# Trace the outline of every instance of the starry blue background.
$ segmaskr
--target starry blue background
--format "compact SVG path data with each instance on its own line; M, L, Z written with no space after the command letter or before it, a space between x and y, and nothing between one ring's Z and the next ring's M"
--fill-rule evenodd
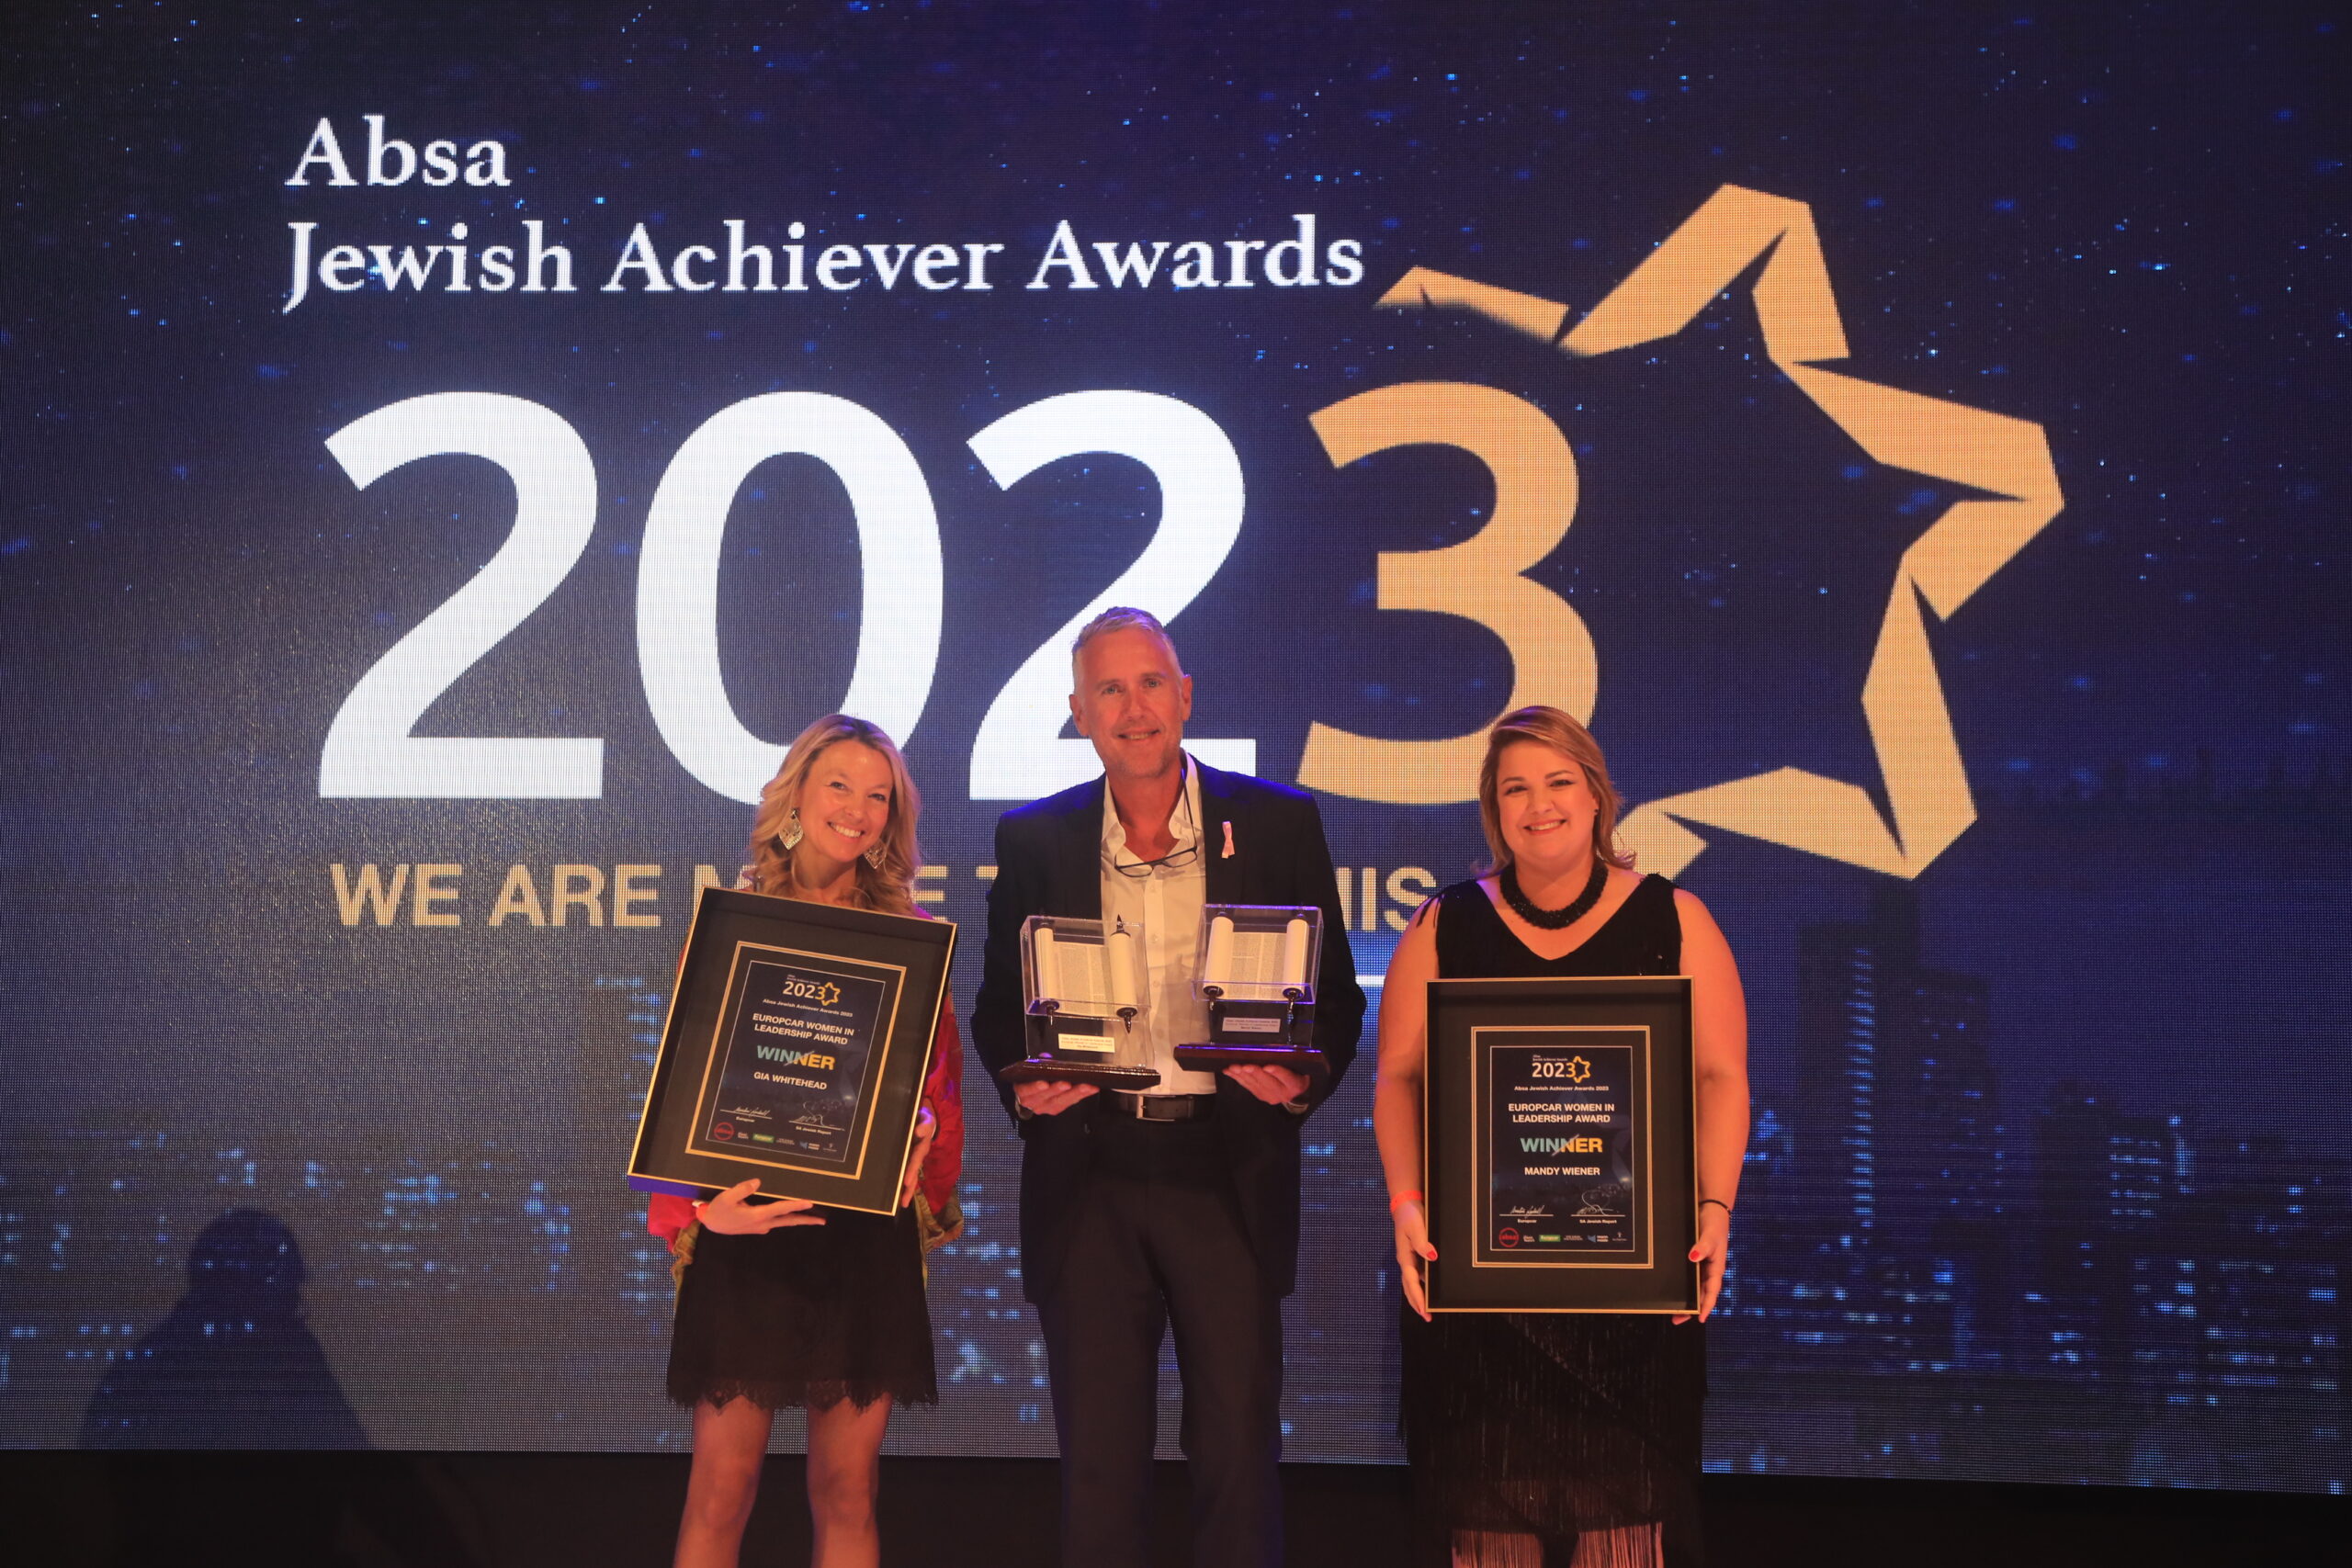
M2048 1233L2052 1097L2087 1091L2128 1116L2186 1116L2207 1144L2279 1138L2341 1238L2352 1092L2340 1021L2347 997L2346 495L2345 35L2334 7L2183 6L1782 7L841 6L572 5L526 27L492 6L36 6L7 46L0 404L9 487L0 523L0 976L11 1002L1 1272L15 1271L0 1441L69 1442L96 1381L168 1305L189 1237L230 1201L281 1213L310 1253L311 1320L373 1440L412 1446L617 1447L684 1441L657 1395L665 1292L615 1172L694 863L734 863L744 812L693 782L653 731L635 665L636 549L653 488L682 440L718 409L769 389L822 389L872 409L910 444L939 508L948 588L941 672L910 749L950 918L976 921L995 804L963 797L978 717L1020 660L1142 548L1158 506L1149 479L1119 459L1072 460L1000 491L964 443L994 418L1057 392L1132 387L1193 403L1233 439L1250 487L1240 545L1176 628L1200 691L1194 734L1255 737L1262 773L1292 778L1310 721L1395 738L1457 734L1491 716L1511 676L1501 644L1467 622L1375 609L1374 557L1467 538L1492 499L1469 458L1422 447L1333 472L1306 420L1340 397L1404 380L1471 379L1532 400L1568 434L1583 480L1577 524L1534 575L1577 608L1600 650L1596 728L1636 801L1787 764L1875 785L1857 694L1895 559L1956 492L1872 464L1767 364L1739 287L1672 341L1581 365L1472 320L1375 312L1372 300L1417 264L1589 309L1724 183L1810 203L1862 376L2041 423L2059 466L2066 511L1932 637L1984 820L1918 880L1917 919L1932 963L1984 980L2017 1228ZM600 479L594 539L559 591L430 710L425 733L605 736L605 795L582 802L321 801L319 744L352 682L504 539L512 492L484 464L422 462L356 492L322 442L370 410L449 389L530 398L581 432ZM1994 1383L1924 1374L1904 1445L1832 1420L1751 1447L1752 1416L1832 1385L1762 1306L1717 1327L1714 1464L2339 1488L2346 1475L2336 1287L2278 1321L2329 1347L2267 1411L2338 1433L2257 1473L2156 1442L2149 1388L2035 1380L2032 1313L2010 1303L1998 1444L1920 1439ZM780 738L840 699L855 649L858 553L840 487L810 461L763 464L730 514L719 614L730 697L751 729ZM1308 1192L1311 1279L1291 1313L1295 1457L1391 1459L1389 1390L1355 1352L1389 1340L1363 1072L1332 1114ZM1031 1326L1013 1303L1009 1137L975 1102L970 1237L933 1270L946 1401L892 1438L926 1451L1046 1451ZM1730 931L1754 998L1757 1097L1806 1160L1798 933L1870 908L1874 877L1722 839L1686 876ZM991 293L728 296L596 291L634 222L663 247L723 243L728 217L768 243L1004 242ZM1365 248L1357 288L1033 292L1018 288L1059 220L1088 240L1283 239L1302 211ZM528 218L573 252L579 293L285 295L288 222L319 222L318 243L513 243ZM664 863L665 931L481 929L476 913L508 863ZM1398 867L1458 877L1478 850L1471 811L1324 799L1337 860L1383 884L1358 967L1385 962ZM503 141L511 187L286 188L320 116L363 158L368 112L405 140ZM343 928L327 864L464 863L466 930ZM1838 1200L1818 1168L1780 1201L1830 1225ZM2038 1448L2058 1405L2086 1411L2097 1441Z

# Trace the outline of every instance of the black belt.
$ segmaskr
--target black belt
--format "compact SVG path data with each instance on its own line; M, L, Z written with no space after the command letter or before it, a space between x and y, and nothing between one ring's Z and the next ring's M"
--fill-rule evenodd
M1216 1100L1216 1095L1147 1094L1114 1089L1107 1098L1108 1107L1117 1114L1148 1122L1181 1122L1203 1119L1212 1114Z

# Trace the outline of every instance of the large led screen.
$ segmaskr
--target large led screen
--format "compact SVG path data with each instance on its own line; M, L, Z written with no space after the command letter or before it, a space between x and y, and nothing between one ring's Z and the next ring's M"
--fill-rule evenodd
M803 723L846 707L899 737L923 792L924 898L964 929L955 999L969 1009L996 815L1095 771L1064 709L1071 630L1114 603L1164 616L1196 684L1196 754L1314 791L1330 834L1354 963L1374 991L1407 914L1482 853L1472 797L1483 725L1527 700L1588 714L1632 803L1631 842L1718 913L1751 993L1756 1125L1710 1365L1709 1464L1728 1470L2342 1489L2352 1081L2346 618L2344 34L2290 7L691 5L387 6L35 6L8 25L0 325L0 1443L678 1450L687 1427L661 1393L672 1282L622 1172L695 889L736 875L756 788ZM1288 1307L1287 1455L1396 1461L1394 1276L1370 1128L1370 1051L1308 1131L1303 1283ZM1041 1345L1018 1286L1015 1139L975 1072L962 1238L931 1260L942 1404L893 1421L899 1452L1050 1453Z

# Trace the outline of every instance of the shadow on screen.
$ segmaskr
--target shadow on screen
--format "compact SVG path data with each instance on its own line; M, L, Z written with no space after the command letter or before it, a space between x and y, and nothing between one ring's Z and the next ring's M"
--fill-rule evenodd
M471 1511L424 1460L360 1452L371 1444L302 1311L303 1258L292 1229L272 1213L242 1208L220 1215L200 1233L187 1257L187 1289L163 1320L103 1379L85 1411L79 1446L114 1452L108 1466L118 1563L340 1563L367 1561L470 1565L481 1561L458 1518Z
M272 1213L243 1209L222 1214L200 1233L188 1254L187 1291L167 1314L101 1382L85 1415L80 1446L106 1450L192 1449L347 1450L369 1447L366 1434L303 1316L300 1292L307 1272L293 1232Z

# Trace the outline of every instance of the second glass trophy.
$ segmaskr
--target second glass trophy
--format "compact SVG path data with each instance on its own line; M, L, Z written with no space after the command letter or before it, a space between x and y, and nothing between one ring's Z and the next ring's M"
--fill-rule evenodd
M1328 1071L1328 1061L1314 1044L1315 985L1320 956L1322 911L1314 907L1208 904L1203 908L1195 989L1207 1005L1208 1040L1177 1044L1174 1057L1186 1069L1214 1072L1234 1065L1281 1066L1307 1075Z

